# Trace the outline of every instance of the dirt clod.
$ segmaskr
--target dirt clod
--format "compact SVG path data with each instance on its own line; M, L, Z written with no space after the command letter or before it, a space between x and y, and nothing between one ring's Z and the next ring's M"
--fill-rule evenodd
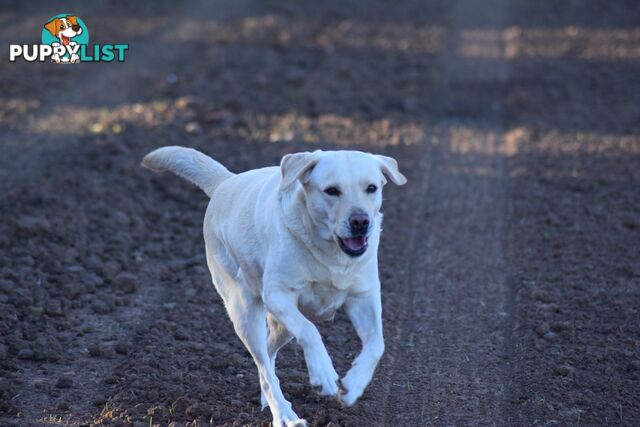
M97 395L92 398L92 404L95 406L100 406L104 405L107 401L107 398L103 395Z
M565 365L560 365L555 368L554 371L555 374L561 376L570 376L575 370L575 369L569 366Z
M92 357L99 357L104 354L103 353L103 349L97 344L92 344L87 347L88 354Z
M185 412L188 417L194 419L208 419L211 415L211 411L207 405L200 403L195 403L188 407Z
M136 285L137 281L135 276L133 274L121 272L114 279L114 285L115 289L124 293L129 294L136 292Z
M73 384L73 379L69 376L65 376L58 378L58 379L56 383L56 387L62 389L71 388Z
M62 302L59 300L51 300L46 303L45 309L45 313L51 316L55 317L62 316L63 314Z
M128 344L124 342L118 342L114 347L114 349L116 353L121 355L125 355L129 352L129 348L130 348Z
M103 315L111 313L114 309L113 304L109 301L104 300L100 299L99 299L92 301L91 307L94 313Z

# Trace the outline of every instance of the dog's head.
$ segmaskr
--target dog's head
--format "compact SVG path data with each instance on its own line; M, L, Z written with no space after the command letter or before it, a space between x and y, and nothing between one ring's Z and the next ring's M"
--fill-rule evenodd
M82 29L77 21L77 17L72 15L66 15L68 16L55 18L44 25L44 28L51 33L54 37L58 38L63 45L69 44L71 38L78 36L82 33Z
M330 151L324 152L319 150L314 152L305 152L286 155L281 162L281 180L280 191L287 191L298 182L302 185L307 210L312 220L324 239L333 241L349 256L356 257L366 253L370 234L379 224L381 216L379 212L382 204L382 188L387 183L386 177L398 186L406 183L406 178L399 172L397 163L393 158L356 151Z

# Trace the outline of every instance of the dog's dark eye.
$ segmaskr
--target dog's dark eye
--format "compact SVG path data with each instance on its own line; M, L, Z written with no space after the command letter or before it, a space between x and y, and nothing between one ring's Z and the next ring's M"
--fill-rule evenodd
M375 193L377 191L377 187L374 185L372 184L368 186L366 190L368 194L369 193Z
M340 196L341 194L340 190L338 188L334 187L329 187L324 190L324 191L327 195L334 196Z

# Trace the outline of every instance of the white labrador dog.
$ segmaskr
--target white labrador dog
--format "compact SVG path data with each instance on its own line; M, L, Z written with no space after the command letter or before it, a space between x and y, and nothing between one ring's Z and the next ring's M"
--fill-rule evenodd
M298 417L283 395L275 371L275 357L280 348L294 337L303 349L311 383L323 395L338 396L346 406L354 404L370 381L384 349L377 256L381 227L382 188L386 182L385 176L398 186L407 182L393 158L356 151L320 151L289 154L283 158L279 167L270 167L234 174L213 159L193 149L173 146L156 149L144 158L143 165L157 171L169 170L197 185L211 198L204 221L204 234L208 264L216 288L224 302L237 334L250 352L258 368L263 407L270 406L274 426L303 426L307 423ZM362 343L362 350L341 382L340 390L336 371L313 321L333 318L336 311L343 305Z

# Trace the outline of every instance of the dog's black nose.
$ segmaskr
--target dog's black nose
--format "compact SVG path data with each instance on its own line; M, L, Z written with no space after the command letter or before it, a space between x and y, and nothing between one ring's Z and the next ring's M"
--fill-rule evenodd
M352 234L355 236L364 235L368 232L370 221L368 215L363 213L352 214L349 218L349 222Z
M72 27L73 31L78 32L80 30L80 26L78 25L72 25Z

